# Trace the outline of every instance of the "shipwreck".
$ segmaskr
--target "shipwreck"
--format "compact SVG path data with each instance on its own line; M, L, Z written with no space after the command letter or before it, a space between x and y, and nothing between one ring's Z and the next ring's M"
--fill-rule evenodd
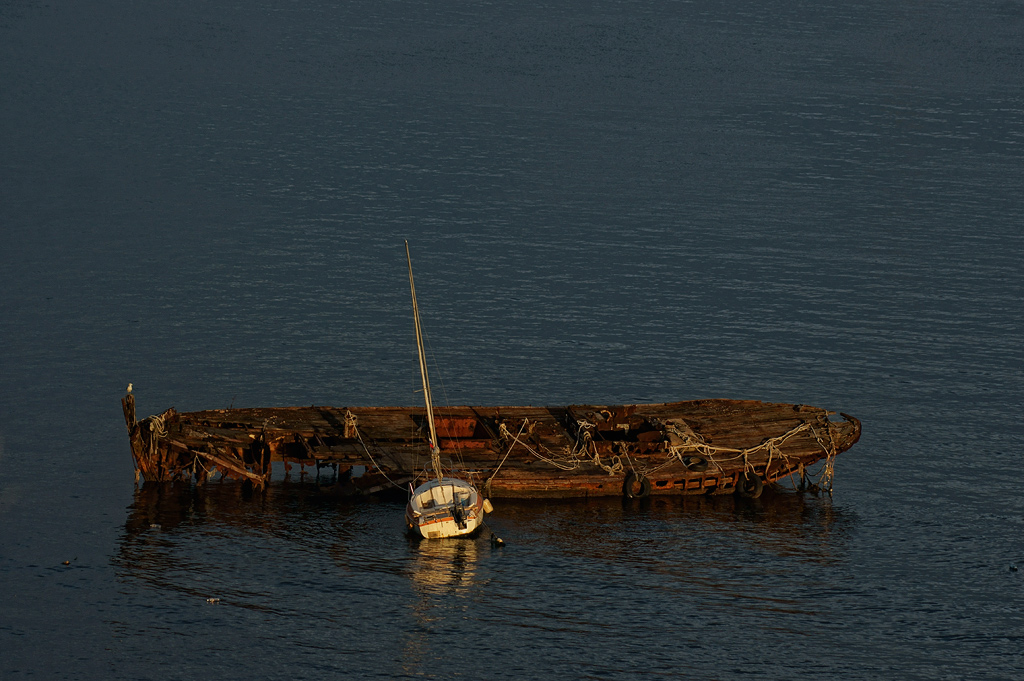
M812 406L744 400L706 399L659 404L575 405L556 407L434 407L439 453L447 470L478 487L486 497L509 498L731 494L757 498L766 487L780 485L831 492L835 458L859 440L862 423L852 416ZM339 487L356 496L414 487L431 477L429 426L425 407L301 407L234 409L180 412L172 408L137 421L134 395L129 391L122 402L137 479L162 482L194 479L200 485L213 477L242 479L260 488L267 484L276 465L336 470Z

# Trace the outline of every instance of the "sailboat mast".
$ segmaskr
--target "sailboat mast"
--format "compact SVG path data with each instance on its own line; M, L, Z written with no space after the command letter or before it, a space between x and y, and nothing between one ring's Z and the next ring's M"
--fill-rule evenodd
M435 425L432 406L432 401L427 370L427 365L422 337L420 321L408 241L405 242L409 272L409 276L419 361L428 423L431 462L439 482L442 477Z

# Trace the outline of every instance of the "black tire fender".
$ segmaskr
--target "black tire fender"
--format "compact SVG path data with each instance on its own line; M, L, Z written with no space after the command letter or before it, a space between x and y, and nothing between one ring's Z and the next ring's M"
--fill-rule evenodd
M632 471L626 474L623 486L623 493L626 498L644 498L650 495L651 489L651 481L645 476Z
M707 470L708 466L707 460L702 457L694 455L690 455L682 457L682 462L687 469L694 472L703 472Z
M752 471L746 471L740 474L736 487L736 492L740 497L755 499L761 496L764 487L763 482L757 474Z

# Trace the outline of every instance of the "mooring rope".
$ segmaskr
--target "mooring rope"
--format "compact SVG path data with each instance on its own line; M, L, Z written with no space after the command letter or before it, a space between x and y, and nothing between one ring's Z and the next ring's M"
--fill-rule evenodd
M613 454L610 465L603 463L591 431L596 429L596 425L585 420L579 420L577 424L577 442L578 450L574 447L571 453L576 466L588 460L601 468L611 476L615 475L623 471L625 467L622 463L622 455ZM577 454L588 454L592 451L592 455L587 459L579 459ZM635 472L632 460L625 454L631 469Z
M371 462L374 466L393 487L400 489L405 489L393 481L376 462L362 438L356 423L356 417L349 412L346 412L346 433L350 427L355 434ZM349 419L350 415L352 419L350 423Z
M503 422L499 426L499 433L502 437L511 438L513 444L509 447L510 452L515 443L518 443L539 459L548 463L562 470L568 471L576 468L578 464L572 464L568 465L542 455L538 452L529 444L520 439L519 436L513 436ZM525 428L528 419L524 419L523 427ZM523 432L521 428L520 436Z
M825 421L824 423L828 436L828 446L824 443L821 436L817 430L812 427L812 430L819 445L826 454L825 462L819 474L818 488L825 490L831 497L834 477L834 462L835 458L838 453L836 443L835 445L834 431L829 422ZM818 421L824 421L820 417Z
M344 420L344 432L343 434L345 438L351 438L351 433L357 432L357 418L350 410L346 409Z
M484 484L485 488L489 490L490 488L490 484L501 468L511 452L514 446L514 441L509 447L498 466L494 471L487 479ZM503 421L499 426L499 434L502 438L507 440L510 433ZM526 421L525 418L518 435L521 435L526 426ZM515 440L518 438L512 438Z
M510 445L509 452L516 442L520 444L539 459L561 470L568 471L577 469L583 462L590 462L605 470L611 476L621 472L624 468L620 455L613 455L611 465L606 464L601 461L601 457L585 424L593 428L593 424L578 423L578 435L577 446L563 450L564 460L560 461L554 459L557 455L542 444L537 445L548 453L550 457L543 455L518 436L513 436L504 423L499 424L499 435L506 439L511 438L514 444ZM587 444L591 445L593 455L585 459L580 459L578 454L587 453ZM529 419L524 419L523 429L526 425ZM524 432L521 428L520 435Z
M152 415L143 421L149 429L149 435L145 438L150 459L154 459L156 456L159 440L167 436L166 426L164 417L160 415Z

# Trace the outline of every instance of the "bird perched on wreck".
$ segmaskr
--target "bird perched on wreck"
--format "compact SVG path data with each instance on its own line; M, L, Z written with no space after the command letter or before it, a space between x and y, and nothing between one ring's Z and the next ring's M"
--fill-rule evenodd
M133 384L130 382L127 387L126 390L126 391L128 394L132 393L133 388Z

